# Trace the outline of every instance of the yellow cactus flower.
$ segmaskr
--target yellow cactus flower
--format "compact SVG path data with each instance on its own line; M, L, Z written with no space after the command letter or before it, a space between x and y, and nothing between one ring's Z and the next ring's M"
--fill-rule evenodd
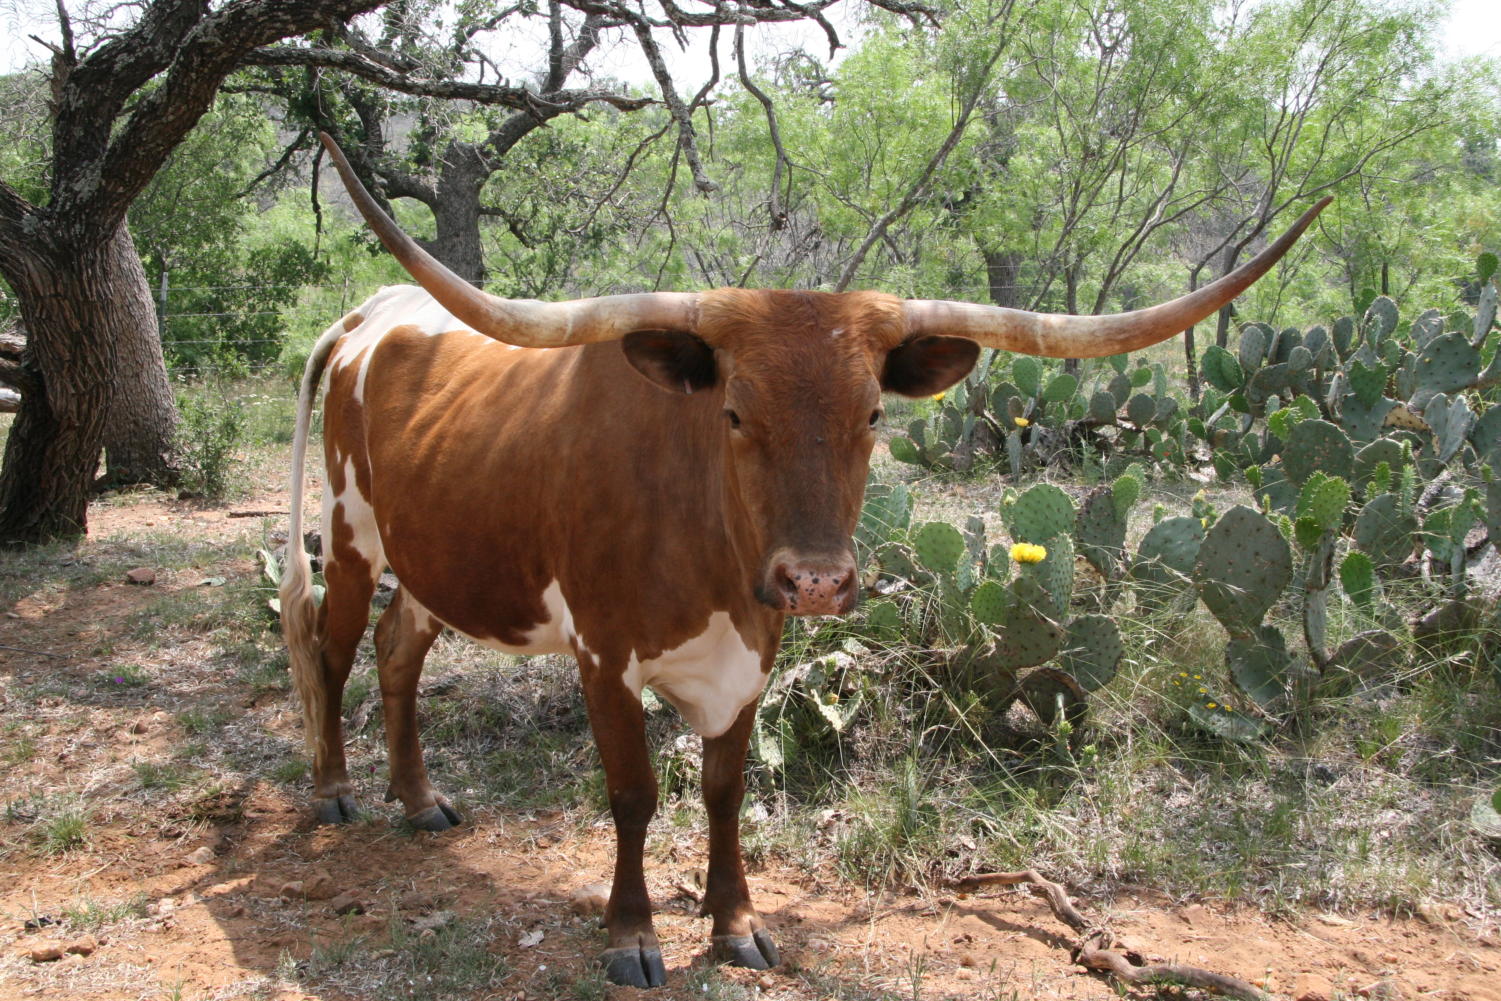
M1015 424L1018 428L1024 428L1029 426L1030 422L1027 418L1017 417L1013 419Z
M1018 563L1031 564L1040 562L1046 558L1047 554L1046 548L1042 546L1028 543L1017 543L1012 546L1010 553L1012 560Z

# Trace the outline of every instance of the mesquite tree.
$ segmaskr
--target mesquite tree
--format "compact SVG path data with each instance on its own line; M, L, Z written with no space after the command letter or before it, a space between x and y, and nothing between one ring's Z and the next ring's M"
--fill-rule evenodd
M169 469L174 414L149 287L124 219L131 203L209 106L222 81L257 47L349 18L378 6L381 0L243 0L213 8L195 0L161 0L91 15L76 35L72 17L58 0L59 40L53 47L49 174L44 197L30 199L0 178L0 270L16 295L19 313L29 339L21 374L22 402L7 441L0 477L0 544L17 545L82 533L87 503L101 452L107 445L110 469L123 479L157 479Z

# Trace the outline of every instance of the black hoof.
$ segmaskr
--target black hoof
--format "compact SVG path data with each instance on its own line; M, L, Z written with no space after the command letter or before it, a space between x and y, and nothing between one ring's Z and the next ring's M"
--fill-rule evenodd
M736 966L757 970L765 970L780 964L779 953L767 930L759 929L749 936L714 936L713 941L713 955L715 959Z
M607 979L614 984L639 988L652 988L664 986L666 982L665 968L660 951L657 947L630 946L604 950L599 959L605 970Z
M454 809L445 802L439 803L405 819L415 829L433 832L445 831L460 824L463 820Z
M319 824L344 824L359 820L361 815L357 802L353 796L348 794L335 797L326 797L316 798L313 803L315 818Z

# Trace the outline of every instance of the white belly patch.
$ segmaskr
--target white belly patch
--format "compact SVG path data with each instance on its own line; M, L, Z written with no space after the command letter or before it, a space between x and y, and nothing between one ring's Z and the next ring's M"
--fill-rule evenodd
M649 685L676 708L696 733L705 738L717 737L729 729L743 708L759 697L766 680L759 653L747 645L726 611L715 611L710 617L703 633L651 660L641 661L632 653L622 680L639 699L643 687ZM505 644L493 638L470 637L485 645L511 654L577 653L588 654L587 640L577 633L572 615L557 581L552 581L542 595L549 619L533 628L521 646Z
M625 682L638 696L643 685L649 685L679 711L696 733L705 738L717 737L729 729L743 708L758 697L765 683L760 654L746 645L727 612L717 611L712 614L703 633L654 659L640 662L633 655L625 675Z

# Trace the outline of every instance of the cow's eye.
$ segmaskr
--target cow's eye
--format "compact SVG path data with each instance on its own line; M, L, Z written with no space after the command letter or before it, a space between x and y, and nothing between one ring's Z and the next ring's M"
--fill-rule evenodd
M731 429L736 430L740 429L741 425L741 420L738 414L733 409L725 409L724 414L730 425Z
M881 410L878 409L873 411L869 419L869 426L873 429L878 425L883 415Z

